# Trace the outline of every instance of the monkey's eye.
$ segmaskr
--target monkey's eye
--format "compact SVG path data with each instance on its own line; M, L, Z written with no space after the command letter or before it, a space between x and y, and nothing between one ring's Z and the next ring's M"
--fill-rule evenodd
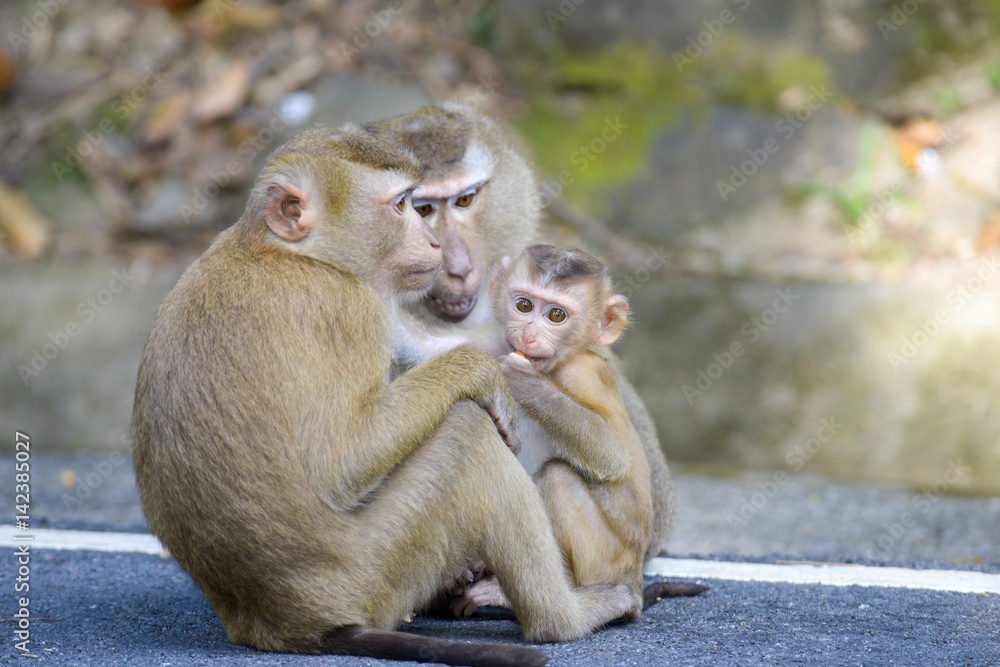
M433 206L428 203L415 204L413 205L415 209L421 217L426 217L433 212Z
M460 208L465 208L471 205L476 195L475 191L471 191L458 196L455 200L455 205Z
M396 202L395 207L398 213L402 214L405 210L408 199L405 195Z
M561 323L566 319L567 315L565 311L556 307L549 310L547 314L548 319L555 323Z
M520 297L515 300L514 304L516 309L522 313L526 313L530 312L533 308L533 303L528 299L524 297Z

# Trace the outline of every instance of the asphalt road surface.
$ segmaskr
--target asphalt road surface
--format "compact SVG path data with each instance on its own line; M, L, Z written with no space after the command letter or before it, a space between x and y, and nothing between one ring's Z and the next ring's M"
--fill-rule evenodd
M988 498L932 497L909 489L837 484L816 477L795 477L776 490L766 486L769 475L745 475L723 479L681 475L677 481L682 511L670 547L673 557L656 561L661 572L677 572L683 564L686 580L699 580L711 589L697 598L665 600L645 612L637 624L613 624L580 641L540 647L561 665L1000 665L1000 501ZM18 555L14 546L0 547L0 615L4 629L0 665L29 659L52 665L356 665L399 664L359 658L268 654L231 644L201 593L169 558L156 554L44 548L41 539L29 548L30 621L27 645L18 636ZM29 531L0 528L0 545L43 528L142 532L144 528L136 500L129 462L117 463L104 455L33 457L32 511ZM419 617L404 630L457 641L520 642L519 626L504 612L488 612L473 620L457 621ZM883 583L862 586L791 583L795 571L844 573L847 581L863 579L864 573L893 573L886 565L905 568L906 589ZM772 564L758 580L746 581L712 568L747 568L746 563ZM852 566L777 565L789 560L836 562ZM0 500L13 507L12 489L0 484ZM978 578L968 589L947 582L969 576ZM762 484L774 494L755 497ZM78 495L88 478L94 488Z

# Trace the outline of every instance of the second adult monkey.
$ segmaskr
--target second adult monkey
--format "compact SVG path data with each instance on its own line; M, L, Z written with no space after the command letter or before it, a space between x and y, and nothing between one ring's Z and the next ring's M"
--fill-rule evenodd
M459 344L471 341L481 344L491 338L493 325L488 296L487 272L504 256L512 257L536 240L540 211L538 190L528 164L515 148L513 139L488 117L468 106L451 103L364 125L364 129L390 142L409 148L424 169L424 178L413 194L414 206L436 232L442 246L443 258L442 270L427 296L401 312L401 348L409 353L397 361L404 368L420 364ZM631 384L621 376L621 392L625 407L640 437L650 469L653 510L650 543L644 561L659 554L672 529L675 512L674 488L651 415Z

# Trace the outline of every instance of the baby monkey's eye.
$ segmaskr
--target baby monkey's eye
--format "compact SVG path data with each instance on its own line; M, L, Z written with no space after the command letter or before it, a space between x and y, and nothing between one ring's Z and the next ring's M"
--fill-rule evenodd
M549 320L555 323L560 323L564 321L567 316L565 311L559 308L553 308L548 311L547 316Z
M515 300L514 304L517 310L523 313L529 313L533 308L533 303L528 299L524 297L520 297Z
M433 206L428 203L423 203L421 204L414 204L414 208L418 213L422 217L426 217L433 212Z
M474 192L470 192L458 196L455 200L455 205L461 208L465 208L471 205L475 197L476 193Z
M396 210L400 213L404 213L408 199L405 195L399 199L395 206Z

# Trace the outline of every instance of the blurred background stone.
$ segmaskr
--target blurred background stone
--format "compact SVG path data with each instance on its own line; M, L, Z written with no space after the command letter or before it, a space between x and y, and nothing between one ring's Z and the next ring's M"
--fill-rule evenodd
M30 201L36 242L28 253L13 235L0 238L2 362L8 381L0 391L0 417L51 449L123 450L138 362L154 309L186 265L242 212L249 186L266 154L305 126L377 119L450 98L475 103L516 129L547 198L545 238L592 251L608 263L633 305L634 325L617 348L657 420L665 452L680 467L718 475L734 469L815 474L929 487L945 483L947 493L1000 493L1000 418L994 417L1000 345L1000 79L1000 4L996 0L903 2L875 0L662 2L654 0L470 0L457 3L310 0L176 3L98 1L91 3L6 3L0 9L6 52L0 54L0 176L4 193Z

